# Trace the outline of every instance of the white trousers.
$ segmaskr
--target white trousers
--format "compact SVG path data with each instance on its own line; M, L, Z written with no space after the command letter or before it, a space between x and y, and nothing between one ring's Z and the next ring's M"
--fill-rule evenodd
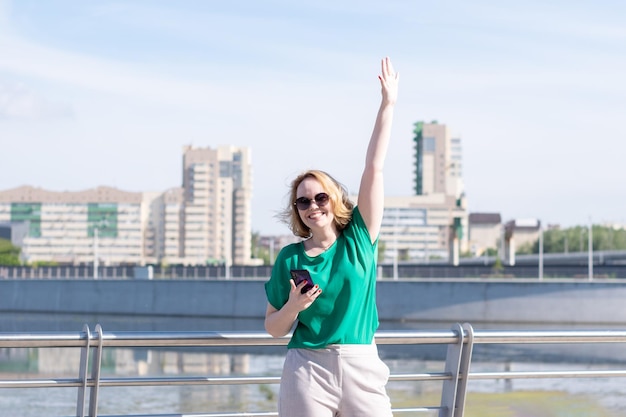
M390 399L386 393L385 386L389 377L389 368L379 357L376 345L330 345L323 349L289 349L286 357L281 380L278 411L280 417L388 417L392 416Z

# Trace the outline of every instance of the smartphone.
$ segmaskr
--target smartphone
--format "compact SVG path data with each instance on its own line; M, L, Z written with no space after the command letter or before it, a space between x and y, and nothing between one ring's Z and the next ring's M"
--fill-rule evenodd
M299 282L305 281L307 282L301 290L301 293L305 293L315 286L308 270L300 269L298 270L291 270L290 272L293 279L297 287L301 283Z

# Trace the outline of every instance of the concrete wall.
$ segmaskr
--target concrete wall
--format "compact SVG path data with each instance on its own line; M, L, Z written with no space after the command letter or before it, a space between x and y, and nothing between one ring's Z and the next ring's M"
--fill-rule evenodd
M626 283L612 282L550 281L546 282L511 280L496 281L487 279L483 280L422 281L382 282L379 286L378 295L379 311L381 320L395 319L438 322L539 323L578 324L626 324L626 309L624 305L626 294Z
M381 320L425 321L449 323L454 322L594 324L626 324L626 284L617 281L599 280L593 282L565 280L539 282L519 280L406 280L378 282L378 301ZM262 318L266 308L266 300L262 280L0 280L0 312L75 313L195 317L216 318Z

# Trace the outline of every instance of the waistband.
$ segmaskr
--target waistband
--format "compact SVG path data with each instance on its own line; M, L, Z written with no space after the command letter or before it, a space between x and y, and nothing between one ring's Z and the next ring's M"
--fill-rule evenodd
M378 354L377 346L374 342L370 344L332 344L328 345L324 348L320 349L315 349L315 351L342 356L368 356L374 354Z

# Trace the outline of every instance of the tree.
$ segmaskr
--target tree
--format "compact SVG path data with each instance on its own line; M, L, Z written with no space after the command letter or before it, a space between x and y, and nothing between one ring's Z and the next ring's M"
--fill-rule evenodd
M378 263L382 263L384 260L386 250L386 246L385 242L379 240L378 247L378 254L377 261Z
M252 257L254 258L258 257L258 252L260 240L260 233L258 232L253 231L251 234L251 247Z
M0 265L5 266L19 266L20 264L19 256L21 249L15 246L8 240L0 238Z
M271 265L270 259L270 255L269 250L266 246L262 245L260 234L259 232L252 232L251 241L251 247L252 257L258 259L262 259L264 265ZM270 239L274 239L271 236Z
M500 258L501 257L496 257L492 268L493 272L493 275L496 276L500 275L504 271L504 267Z
M554 229L546 230L543 235L543 249L544 253L559 253L582 252L588 251L588 226L576 226L565 229ZM621 250L626 250L626 229L615 229L611 227L596 225L592 225L592 243L594 251ZM539 252L539 242L538 238L534 243L521 246L516 252L519 254L531 253L535 254Z
M484 251L482 256L493 257L499 256L498 255L498 249L489 247L491 248L488 248Z

